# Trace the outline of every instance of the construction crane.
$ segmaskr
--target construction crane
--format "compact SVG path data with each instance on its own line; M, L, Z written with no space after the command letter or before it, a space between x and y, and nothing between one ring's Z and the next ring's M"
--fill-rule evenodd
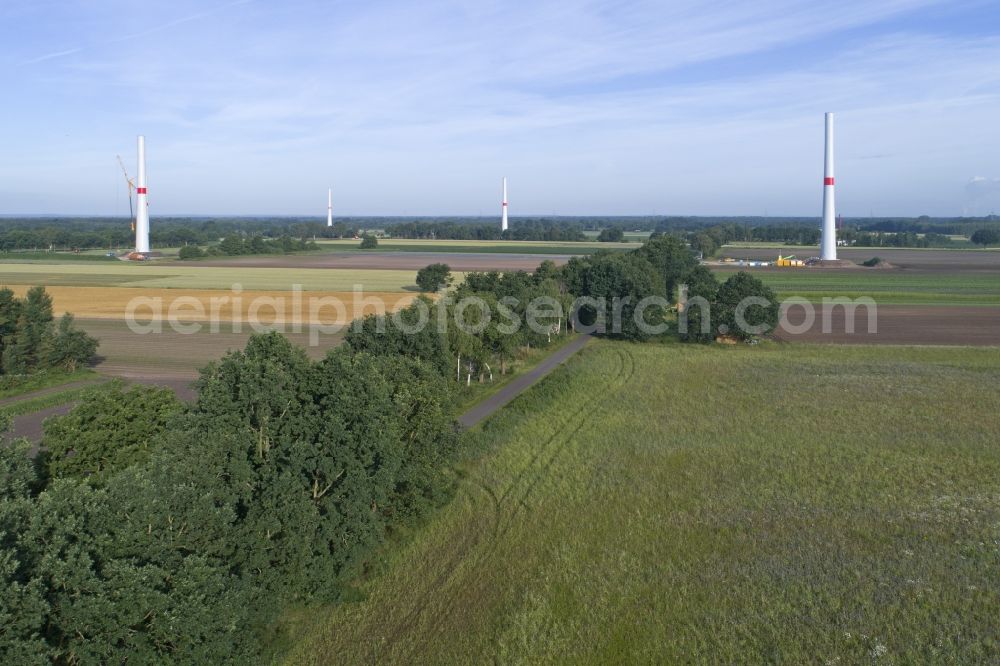
M128 197L130 209L131 230L135 233L135 216L132 203L132 194L136 187L134 181L129 176L124 163L120 155L116 155L119 164L122 170L128 185Z

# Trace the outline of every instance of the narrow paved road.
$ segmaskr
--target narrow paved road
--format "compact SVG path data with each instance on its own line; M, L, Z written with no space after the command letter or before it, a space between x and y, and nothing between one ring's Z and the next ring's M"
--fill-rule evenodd
M466 428L471 428L481 422L506 405L581 349L591 340L589 335L580 335L545 359L530 371L514 379L495 394L476 405L459 417L459 423Z
M27 438L32 444L29 455L32 457L36 456L39 450L39 443L43 436L43 426L44 420L52 416L60 416L69 412L78 403L72 402L53 406L33 413L14 417L11 428L0 439L0 445L3 445L3 440L13 440L19 438Z

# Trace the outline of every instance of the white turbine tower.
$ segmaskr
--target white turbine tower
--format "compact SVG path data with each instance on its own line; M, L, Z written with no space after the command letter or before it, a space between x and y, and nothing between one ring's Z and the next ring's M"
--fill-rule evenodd
M820 258L824 261L837 261L837 255L835 193L834 156L834 114L828 111L825 115L825 161L823 207L823 216Z
M508 228L508 205L507 182L507 178L503 176L503 181L502 190L503 188L502 203L501 232L505 232Z
M138 151L138 173L136 190L137 196L137 201L135 237L135 253L146 255L150 252L149 237L149 219L147 193L147 184L145 150L145 141L143 135L139 135L137 143Z
M328 188L328 208L327 223L327 227L333 227L332 208L332 188Z

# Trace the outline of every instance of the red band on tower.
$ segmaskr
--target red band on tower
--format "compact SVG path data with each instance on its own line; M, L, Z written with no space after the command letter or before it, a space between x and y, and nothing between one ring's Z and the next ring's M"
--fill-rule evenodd
M835 183L835 179L832 177L826 177L824 180L824 185L827 186L833 186Z
M145 187L138 187L137 189L137 193L140 194L146 194L147 192L147 188Z

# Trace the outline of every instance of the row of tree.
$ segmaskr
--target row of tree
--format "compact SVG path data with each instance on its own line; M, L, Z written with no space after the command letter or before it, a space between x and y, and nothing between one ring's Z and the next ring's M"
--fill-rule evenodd
M480 220L429 222L425 221L387 224L384 228L388 235L399 238L428 239L555 241L584 241L588 240L581 226L568 220L562 220L539 218L521 218L511 221L508 231L502 231L496 221L484 222Z
M318 250L319 246L314 241L283 235L273 239L266 238L260 235L247 236L242 234L231 234L222 239L219 243L210 245L204 249L196 245L188 245L181 248L178 257L183 260L202 258L208 256L232 256L266 254L279 254Z
M496 221L479 218L424 218L404 221L396 217L339 218L331 228L317 218L289 217L243 217L191 218L157 217L151 229L151 243L154 248L212 244L230 235L276 239L284 236L299 239L359 237L363 230L379 229L394 237L431 239L587 241L586 231L604 232L604 240L612 240L629 231L683 234L708 256L713 252L694 239L702 235L711 239L715 248L732 241L777 242L810 246L819 243L819 218L755 217L726 218L718 217L645 216L567 217L512 218L509 231L501 232ZM0 220L0 251L30 250L121 249L131 247L135 238L128 221L119 218L34 218ZM848 218L839 233L850 242L865 246L943 246L953 242L949 236L969 236L979 230L1000 231L1000 221L994 216L983 218ZM902 233L901 240L891 240Z
M460 383L471 384L473 378L480 382L493 378L494 367L502 376L522 350L547 346L556 337L568 333L567 315L572 300L560 278L561 273L551 261L546 261L534 272L517 271L509 272L467 273L462 284L437 301L423 296L407 308L393 315L368 315L347 331L346 342L354 349L377 355L402 355L423 360ZM422 269L420 279L424 291L436 291L451 281L447 265L438 264ZM527 325L531 303L559 303L559 308L552 307L530 314L535 326Z
M686 341L710 341L723 332L744 339L770 332L777 324L778 302L773 292L749 273L739 273L720 285L712 273L699 263L688 243L680 236L658 235L636 250L625 252L602 251L586 257L573 257L561 268L546 260L532 274L524 271L467 273L464 282L438 300L423 298L395 315L368 315L349 330L345 339L352 348L378 355L404 355L426 361L459 383L470 384L474 377L481 382L491 378L496 367L502 375L522 350L549 345L554 338L581 326L601 334L642 342L671 329ZM418 283L423 292L436 292L450 283L450 273L446 264L433 264L418 272ZM696 307L688 308L676 303L684 285ZM739 304L750 296L761 300L739 311L745 327L736 317ZM690 334L680 332L682 321Z
M54 318L51 297L41 285L29 289L24 298L19 298L7 287L0 288L0 374L7 376L20 376L51 369L71 371L90 360L95 354L98 344L97 340L77 328L71 314L66 313L57 323Z

